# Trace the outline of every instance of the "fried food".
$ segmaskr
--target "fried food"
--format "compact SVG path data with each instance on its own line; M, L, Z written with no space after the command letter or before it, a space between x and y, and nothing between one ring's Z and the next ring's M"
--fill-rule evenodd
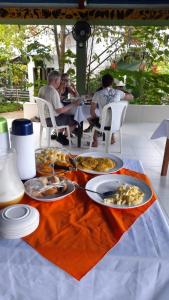
M111 169L115 167L115 162L108 158L98 158L97 161L98 163L95 169L95 170L99 172L104 171L109 171L107 170Z
M55 148L45 148L47 149L43 149L38 153L36 153L36 161L37 169L38 173L43 174L50 174L54 173L54 168L55 166L64 167L69 167L71 166L70 157L68 153L64 153L62 150Z
M91 169L92 170L96 168L98 163L97 161L98 160L92 157L85 157L85 160L83 157L80 161L80 165L81 164L83 168L87 169Z
M52 174L53 172L53 166L49 164L43 163L45 164L41 163L39 164L38 165L38 170L37 171L43 174L43 173L46 174Z
M116 165L115 161L109 158L93 157L85 157L79 156L77 160L77 167L81 169L91 170L99 172L105 172L109 170L110 169L114 168Z

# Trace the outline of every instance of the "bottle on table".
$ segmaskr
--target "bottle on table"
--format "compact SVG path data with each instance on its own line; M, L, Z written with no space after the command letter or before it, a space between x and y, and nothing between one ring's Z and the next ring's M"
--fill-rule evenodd
M6 206L18 203L22 198L24 194L24 186L19 176L16 164L16 153L14 149L8 149L7 151L1 152L0 159L0 208Z
M16 119L12 122L11 135L11 146L16 149L17 161L17 166L20 178L23 180L26 180L35 177L36 174L35 157L34 134L33 136L33 125L31 121L23 118L24 119Z

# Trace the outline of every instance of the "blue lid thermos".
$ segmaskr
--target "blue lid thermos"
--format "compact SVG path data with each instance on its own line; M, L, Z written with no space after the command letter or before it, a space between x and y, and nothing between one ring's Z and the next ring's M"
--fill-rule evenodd
M35 158L35 149L34 140L33 129L33 125L31 121L23 118L24 119L16 119L12 122L11 135L11 146L16 149L17 159L17 166L19 173L21 179L24 180L32 178L36 175Z

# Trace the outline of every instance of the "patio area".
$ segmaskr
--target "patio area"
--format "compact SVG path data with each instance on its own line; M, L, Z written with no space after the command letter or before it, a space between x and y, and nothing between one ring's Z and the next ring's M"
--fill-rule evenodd
M117 142L110 147L110 151L116 155L125 159L131 159L140 160L147 175L150 179L152 183L154 189L158 196L159 201L162 208L167 215L169 221L169 202L168 198L169 180L169 174L165 177L161 177L160 175L162 163L165 144L165 138L155 139L157 140L151 140L150 138L155 129L158 127L159 123L125 123L122 129L122 152L120 155L118 152L119 147L118 140L118 135L116 138ZM87 146L84 138L81 149L77 148L77 141L76 138L71 139L73 143L70 152L76 154L89 151L89 147ZM23 117L23 112L16 112L14 113L9 113L2 115L8 119L9 129L13 119L16 118ZM35 143L35 147L38 148L39 146L39 123L34 123ZM98 148L92 148L92 151L104 151L104 145L100 138ZM60 144L55 141L51 141L51 146L60 146ZM46 146L45 136L44 132L43 141L43 145ZM69 149L69 147L66 148Z

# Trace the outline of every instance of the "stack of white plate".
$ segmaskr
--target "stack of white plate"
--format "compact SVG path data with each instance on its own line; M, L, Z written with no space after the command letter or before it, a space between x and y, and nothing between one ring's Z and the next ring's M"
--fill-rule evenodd
M0 210L0 237L3 238L10 239L14 239L21 238L30 234L31 233L38 227L39 223L39 213L37 209L28 205L22 204L15 204L17 205L12 205Z

